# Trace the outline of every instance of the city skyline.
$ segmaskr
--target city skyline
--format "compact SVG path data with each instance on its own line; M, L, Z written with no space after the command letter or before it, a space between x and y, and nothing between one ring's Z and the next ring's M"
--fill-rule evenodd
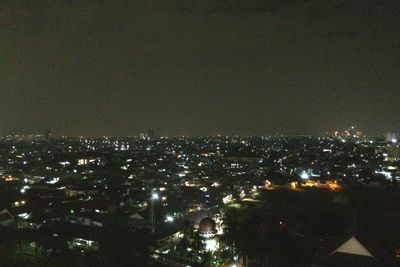
M298 133L290 134L282 132L267 133L261 134L241 134L217 132L213 134L201 135L177 134L163 134L157 131L159 130L152 128L138 132L132 133L125 135L110 135L102 134L104 135L67 134L58 132L54 132L50 129L40 129L32 131L0 131L0 137L33 138L70 138L101 138L105 137L114 138L129 138L136 137L142 139L173 138L185 137L190 138L200 138L237 137L299 137L304 136L317 137L348 138L356 137L358 138L367 137L381 139L391 139L387 136L391 136L394 138L399 135L399 132L394 131L375 133L368 133L356 126L353 125L346 128L328 130L321 133Z
M1 0L0 9L0 266L40 266L153 267L278 267L282 266L351 267L400 266L400 120L398 104L400 97L400 1L389 0L7 0Z

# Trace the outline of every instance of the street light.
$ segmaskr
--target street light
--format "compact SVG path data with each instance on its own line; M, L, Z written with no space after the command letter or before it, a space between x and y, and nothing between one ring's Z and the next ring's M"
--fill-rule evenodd
M170 215L167 215L166 218L166 220L164 221L169 222L174 222L174 217Z

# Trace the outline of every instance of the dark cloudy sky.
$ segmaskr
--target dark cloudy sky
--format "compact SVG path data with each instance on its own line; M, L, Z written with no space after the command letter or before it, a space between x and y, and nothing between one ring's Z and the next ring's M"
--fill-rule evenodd
M49 128L59 135L135 135L152 127L161 135L266 134L278 132L291 134L320 133L354 124L370 133L400 130L400 1L369 0L145 0L1 0L0 5L0 133L38 131Z

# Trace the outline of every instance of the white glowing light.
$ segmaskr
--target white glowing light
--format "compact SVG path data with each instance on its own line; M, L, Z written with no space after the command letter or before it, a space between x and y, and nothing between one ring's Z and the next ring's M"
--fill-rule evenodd
M301 175L301 178L304 179L309 179L310 178L309 174L304 171L303 171Z
M383 171L375 171L376 174L381 174L385 176L385 178L390 179L392 178L392 176L391 172Z
M230 195L225 196L222 200L224 204L227 204L233 201L233 197L231 193Z
M397 139L396 138L392 138L394 139L391 139L392 144L393 143L397 143Z
M26 213L22 213L18 215L20 218L25 219L29 219L30 218L30 214Z
M159 194L157 193L152 193L151 198L153 200L158 200L159 198Z
M218 248L218 244L216 240L214 239L207 239L205 242L205 249L208 251L216 251Z
M166 218L166 220L164 221L169 222L173 222L174 221L174 217L170 215L167 215Z
M54 184L58 182L59 182L59 178L57 177L53 178L52 180L45 182L48 184Z

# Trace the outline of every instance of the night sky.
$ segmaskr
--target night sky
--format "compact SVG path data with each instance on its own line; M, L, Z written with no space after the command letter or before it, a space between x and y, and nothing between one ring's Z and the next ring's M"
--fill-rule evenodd
M29 133L50 129L57 135L136 135L154 127L158 135L213 135L217 134L264 135L278 132L290 134L318 134L355 125L371 135L400 129L400 1L345 0L138 0L1 0L0 5L0 133Z

